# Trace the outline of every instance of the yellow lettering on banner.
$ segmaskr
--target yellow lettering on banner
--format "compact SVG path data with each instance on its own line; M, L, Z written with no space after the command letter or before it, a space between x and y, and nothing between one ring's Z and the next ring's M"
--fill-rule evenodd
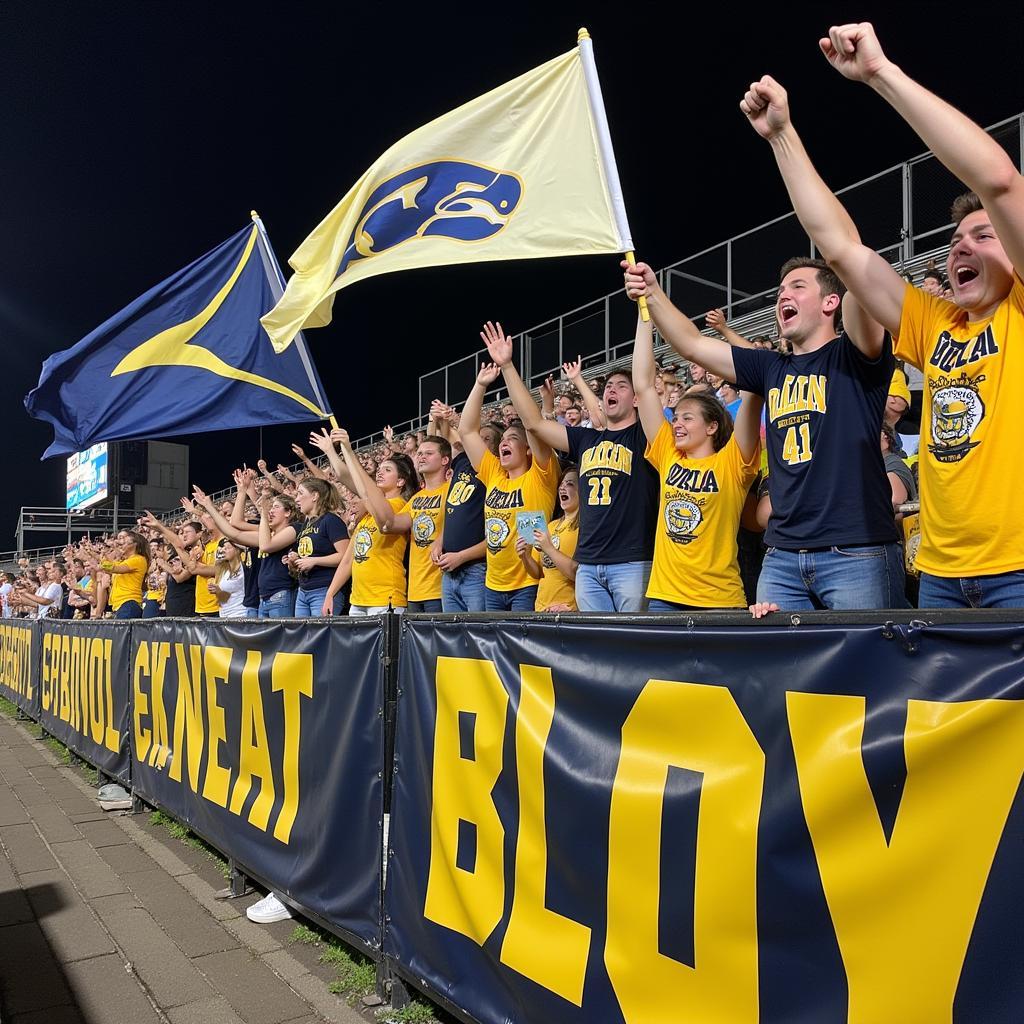
M81 717L82 703L88 700L87 696L83 696L83 678L84 674L82 662L83 646L83 638L78 636L72 636L69 665L71 701L69 712L69 723L75 731L84 731L79 722L85 723L89 719Z
M242 675L241 700L242 710L238 776L232 790L230 812L240 816L251 790L253 777L260 778L260 791L249 810L248 821L256 827L266 832L275 797L275 792L270 751L259 680L261 655L259 651L249 649Z
M757 1021L759 1012L756 886L757 834L764 775L764 754L726 687L649 679L622 728L622 749L612 791L609 831L608 911L605 965L625 1019L632 1024L661 1024L675 1020L692 1020L707 1024L733 1024ZM703 772L697 838L694 901L694 969L659 952L661 826L669 766Z
M52 640L52 634L44 632L42 638L41 671L41 706L43 711L47 712L51 711L52 693L52 678L50 666L50 655Z
M584 982L590 949L591 929L546 907L547 851L545 824L544 753L554 714L554 693L551 668L522 665L520 702L516 725L516 759L518 778L519 816L512 909L501 951L501 962L578 1006L582 1005Z
M187 754L189 782L192 791L199 793L199 775L204 743L204 725L202 711L202 670L201 666L202 648L198 645L189 645L190 670L185 654L185 644L174 643L178 670L178 686L174 726L174 751L169 776L176 781L182 782L182 761Z
M115 718L112 685L112 639L106 639L103 643L105 670L106 719L105 738L105 747L115 754L119 751L120 744L119 735Z
M171 752L170 743L170 731L163 696L163 688L167 664L170 658L170 642L161 642L152 646L151 682L150 695L152 718L153 742L148 763L161 771L164 767Z
M88 678L87 682L88 698L88 729L92 739L97 744L102 744L104 731L103 710L104 705L105 673L102 641L97 640L91 647L88 660Z
M223 807L227 806L231 770L219 764L219 745L226 741L226 727L224 710L218 700L217 683L227 684L232 652L229 648L209 646L204 649L204 662L207 690L208 747L207 767L202 793L203 797Z
M70 705L71 701L70 692L69 664L70 658L70 637L66 634L55 637L55 646L59 645L59 667L58 671L59 703L55 710L57 717L64 721L68 721L70 713Z
M143 728L142 719L149 714L148 696L142 689L142 678L150 676L149 657L149 643L143 640L139 645L133 668L133 733L135 757L140 761L144 761L152 743L152 731L148 728Z
M865 698L789 692L787 709L804 811L848 980L850 1024L884 1021L951 1021L957 984L990 868L1024 769L1024 701L1000 700L949 703L909 700L905 738L906 782L891 841L887 844L862 761Z
M278 653L273 662L271 675L273 692L282 692L284 712L284 739L283 762L284 795L282 807L274 828L274 837L287 845L297 813L300 795L299 763L301 714L301 697L313 698L313 659L311 654Z
M436 718L433 753L430 860L424 914L429 920L458 932L482 945L501 919L504 902L503 852L504 830L490 795L502 768L502 746L509 698L493 664L489 660L438 657L436 671ZM471 871L457 865L460 820L476 827L475 861ZM463 712L474 716L472 757L463 757L460 741L460 716Z

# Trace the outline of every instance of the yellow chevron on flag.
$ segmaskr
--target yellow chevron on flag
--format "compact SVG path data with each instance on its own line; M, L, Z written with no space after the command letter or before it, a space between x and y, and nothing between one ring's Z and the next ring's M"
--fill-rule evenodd
M260 319L278 351L284 349L301 329L329 324L335 292L366 277L407 269L474 262L624 252L632 248L588 36L582 31L578 47L420 128L393 145L365 173L289 259L293 274L278 304Z

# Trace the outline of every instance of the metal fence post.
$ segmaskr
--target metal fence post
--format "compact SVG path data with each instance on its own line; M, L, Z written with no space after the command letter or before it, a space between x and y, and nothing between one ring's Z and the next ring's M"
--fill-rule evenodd
M604 299L604 351L605 361L608 361L610 356L610 295L606 295Z
M902 226L903 240L902 258L904 263L910 260L914 253L913 220L912 179L912 164L908 161L903 164L902 188L903 220Z
M733 275L732 252L732 241L731 239L726 242L726 292L727 305L726 312L726 321L731 320L732 316L733 296Z

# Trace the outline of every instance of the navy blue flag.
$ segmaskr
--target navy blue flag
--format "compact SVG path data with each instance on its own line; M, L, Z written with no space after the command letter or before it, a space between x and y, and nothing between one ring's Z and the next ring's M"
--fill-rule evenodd
M321 382L303 341L278 355L258 318L274 306L283 289L279 267L260 224L255 222L135 300L68 350L56 353L44 362L38 386L24 399L29 415L52 422L56 437L42 458L81 451L97 442L133 438L144 439L275 423L330 418Z

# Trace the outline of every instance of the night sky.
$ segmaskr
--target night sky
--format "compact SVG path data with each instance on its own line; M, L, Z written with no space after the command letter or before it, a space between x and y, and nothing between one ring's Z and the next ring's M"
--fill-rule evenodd
M52 435L48 425L29 419L21 404L47 355L69 346L142 292L247 224L252 207L259 211L282 263L385 147L420 125L572 47L581 23L592 35L638 255L657 268L789 210L769 149L750 129L736 106L750 80L770 72L789 89L794 121L826 180L837 189L922 151L922 143L869 88L844 81L817 52L817 40L831 22L870 17L890 58L984 125L1024 110L1021 64L1024 14L1006 4L775 4L744 20L733 5L560 4L384 5L223 4L94 2L45 4L7 0L0 7L0 243L3 259L0 293L7 480L0 507L0 549L9 548L21 504L64 505L64 458L37 462ZM478 348L478 325L490 317L516 332L600 296L622 284L614 257L583 258L415 271L362 282L338 293L332 326L306 335L337 416L357 436L416 414L418 375ZM208 490L227 485L231 467L256 455L257 431L192 437L192 478ZM309 431L295 425L263 432L267 459L291 462L288 444Z

